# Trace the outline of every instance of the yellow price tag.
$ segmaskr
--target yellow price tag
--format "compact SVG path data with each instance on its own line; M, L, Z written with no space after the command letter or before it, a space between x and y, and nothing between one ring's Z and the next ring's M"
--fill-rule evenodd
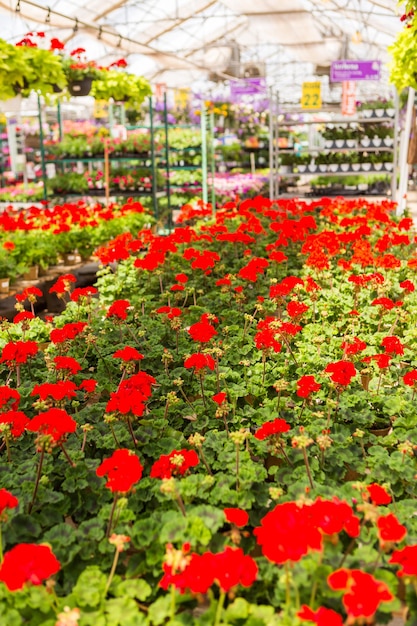
M317 82L303 82L302 87L301 108L306 109L317 109L321 108L322 104L321 93L321 84L318 80Z
M99 119L107 118L108 116L108 102L105 100L95 100L93 114L94 118Z

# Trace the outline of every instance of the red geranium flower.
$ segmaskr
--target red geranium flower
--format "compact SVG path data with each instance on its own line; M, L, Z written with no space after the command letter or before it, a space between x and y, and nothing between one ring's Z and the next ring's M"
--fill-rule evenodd
M354 337L351 342L345 341L341 343L341 348L344 352L344 356L351 356L356 354L366 349L367 345L364 341L360 340L358 337Z
M127 449L119 449L114 452L110 458L104 460L96 470L97 476L102 477L107 475L107 481L105 486L109 488L112 492L122 493L126 493L142 478L143 467L137 455Z
M187 283L188 281L189 280L187 275L183 273L180 273L176 275L175 278L176 281L182 283Z
M183 476L190 468L199 464L199 458L196 452L192 450L181 449L183 450L173 450L169 455L161 455L159 459L154 463L151 469L150 477L163 479L178 475Z
M49 293L56 293L58 296L70 291L71 289L71 283L75 283L77 279L73 274L65 274L60 276L54 285L53 284L49 290Z
M188 369L194 368L197 371L207 368L211 370L215 370L215 361L212 356L208 354L198 353L194 353L184 361L184 367Z
M0 492L0 518L1 518L5 510L17 507L18 503L18 499L5 489L1 487Z
M391 356L390 354L382 353L363 358L362 361L366 363L370 363L371 361L375 361L375 362L380 369L384 369L388 368L390 364Z
M0 414L0 424L7 424L10 428L11 435L16 438L22 435L26 428L26 427L30 420L22 411L10 410Z
M86 286L88 287L81 288L77 288L72 292L70 297L71 301L78 303L81 297L82 298L87 298L92 296L98 293L98 289L92 286Z
M249 516L247 512L239 508L224 508L224 512L226 519L229 523L234 524L239 527L243 527L246 526L249 520Z
M127 300L115 300L109 308L107 312L106 317L116 317L124 321L127 317L127 310L130 306L130 302Z
M261 520L261 526L254 529L254 534L257 539L257 543L261 545L263 555L269 560L275 563L280 564L290 561L297 562L311 550L321 551L322 547L322 535L318 528L312 524L310 506L299 505L295 502L287 502L278 505Z
M319 391L321 387L321 384L316 382L314 376L310 375L303 375L297 382L297 396L304 398L308 398L311 394L311 393Z
M27 582L33 585L39 585L45 580L60 570L60 564L52 552L49 546L45 545L40 545L24 543L17 545L5 554L4 559L0 566L0 580L5 583L9 591L14 591L21 590Z
M299 317L309 309L309 307L303 303L298 302L298 301L293 300L288 303L287 308L287 312L290 318L294 319Z
M66 323L62 328L57 328L52 330L50 334L50 339L53 343L57 344L72 340L82 333L85 328L88 324L85 322Z
M48 397L52 398L56 401L60 401L66 398L70 399L71 398L76 397L76 391L77 387L73 381L59 381L56 383L44 383L34 386L31 396L39 395L42 401L45 401Z
M113 354L113 358L119 358L126 362L134 360L140 360L144 358L144 357L139 351L132 347L126 345L126 347L117 351Z
M54 361L56 370L68 370L71 375L77 374L82 368L78 361L72 357L58 356L54 358Z
M22 322L22 321L31 320L35 318L35 315L31 312L27 311L23 311L19 313L13 318L13 323L16 324Z
M212 396L212 400L219 405L220 405L226 401L227 395L225 392L218 392L218 393Z
M337 362L328 364L325 370L326 373L330 373L332 375L330 377L334 383L341 385L346 386L350 383L352 379L357 373L355 367L350 361L342 360Z
M394 551L390 559L389 563L398 564L403 568L397 573L397 577L410 576L417 577L417 545L413 545L411 546L407 546L400 550Z
M150 397L152 392L152 384L156 383L155 378L145 372L138 372L138 373L122 382L116 392L111 393L110 399L106 406L106 413L117 412L125 415L130 412L134 415L138 417L142 416L145 409L145 404Z
M407 291L410 293L415 291L415 287L411 280L405 280L400 283L399 286L406 291Z
M47 411L36 416L32 419L26 427L29 431L44 435L48 435L58 444L62 442L68 434L75 432L77 424L67 412L61 409L56 408L52 408Z
M23 302L27 299L31 302L35 302L37 297L41 297L43 295L41 290L38 288L34 286L24 289L21 294L16 294L15 297L18 302Z
M93 379L84 379L86 380L82 381L78 388L78 389L83 390L88 393L89 393L93 392L96 388L98 383L97 380Z
M404 384L413 387L416 385L417 381L417 370L410 370L412 371L406 373L403 377Z
M20 401L21 396L19 392L15 389L13 389L6 385L0 387L0 409L3 409L3 407L8 407L8 403L12 400L14 401L10 403L10 407L14 410L18 408Z
M321 606L318 610L314 611L309 607L303 604L299 612L298 610L297 617L304 621L309 621L314 623L318 626L343 626L343 617L333 610Z
M156 313L161 314L166 314L168 319L173 319L182 315L182 311L179 307L162 306L156 310Z
M387 544L394 542L399 542L403 540L407 533L406 527L402 525L394 514L390 513L387 515L378 517L377 521L378 535L382 548Z
M385 349L388 354L403 355L404 353L404 347L399 338L395 336L388 336L382 340L381 344Z
M390 310L397 306L401 306L403 302L395 302L389 298L385 297L381 297L374 300L370 304L374 306L379 305L386 310Z
M275 420L266 422L255 432L254 436L259 440L263 440L271 436L280 434L290 431L291 427L284 419L280 418L276 418Z
M368 619L372 618L375 614L379 606L383 602L390 602L394 597L385 583L374 578L371 574L363 572L359 570L339 569L328 576L328 583L331 589L345 591L342 601L349 618L356 620L361 618Z
M216 329L208 322L199 322L192 325L188 330L189 333L192 339L201 343L205 343L210 341L213 336L217 335Z
M227 546L223 552L215 554L213 560L215 579L222 591L226 593L239 584L249 588L257 578L258 568L254 559L250 555L245 555L242 549L237 549Z
M4 346L0 360L0 362L4 362L11 366L12 363L19 364L23 364L27 362L28 358L36 355L39 347L35 341L19 341L13 342L11 341Z
M372 484L365 487L373 504L378 505L385 505L391 503L392 499L389 493L381 486L376 483L372 483Z
M331 536L340 533L343 529L350 537L355 537L359 536L360 530L360 522L359 518L355 516L351 507L344 501L340 501L336 496L331 500L323 500L319 498L310 506L310 510L312 517L312 521L316 527L320 529L323 534Z

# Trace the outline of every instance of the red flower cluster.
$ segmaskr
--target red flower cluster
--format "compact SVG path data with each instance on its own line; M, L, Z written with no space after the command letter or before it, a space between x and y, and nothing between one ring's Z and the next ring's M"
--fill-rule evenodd
M150 397L152 392L152 384L156 383L155 378L145 372L138 372L138 373L122 382L116 392L111 393L110 399L106 406L106 413L117 412L124 415L130 412L137 416L142 416L145 409L145 404Z
M217 332L213 325L208 321L206 320L195 323L187 330L193 340L202 343L206 343L210 341L217 333Z
M10 406L14 411L18 408L20 401L20 397L21 399L20 393L16 390L11 388L6 385L0 387L0 409Z
M199 458L196 452L193 450L180 449L182 450L173 450L169 455L161 455L159 459L154 463L151 469L150 477L155 478L165 479L180 475L183 476L190 468L199 464Z
M263 554L272 562L280 564L290 561L297 562L311 550L321 551L323 546L323 535L333 536L344 530L353 538L359 535L359 520L353 513L352 509L347 503L336 498L329 500L323 500L319 498L314 503L305 505L289 502L279 504L261 520L261 526L254 530L257 541L261 546Z
M256 563L252 557L244 554L242 549L234 549L228 546L223 552L215 554L207 552L202 555L192 553L185 561L185 565L180 571L172 564L167 562L163 564L164 575L159 584L164 589L168 589L171 584L183 593L186 589L194 593L206 593L212 585L216 582L224 593L240 584L246 587L250 587L256 579L258 571Z
M366 349L367 345L364 341L360 340L358 337L354 337L351 342L345 341L341 343L341 348L344 352L344 356L352 356Z
M297 382L297 396L304 398L308 398L311 394L311 393L319 391L321 387L321 384L316 382L314 376L310 375L303 375Z
M76 283L76 277L72 274L65 274L60 276L54 285L49 289L49 293L55 293L59 296L64 294L65 292L69 292L71 289L71 283Z
M182 315L182 311L179 307L162 306L156 310L156 313L161 314L166 314L168 319L173 319Z
M382 548L393 543L402 541L405 537L407 533L406 527L402 525L394 514L390 513L387 515L378 517L377 521L378 535L380 542Z
M74 322L65 324L62 328L57 328L52 330L50 334L50 339L53 343L58 344L63 343L66 341L71 341L77 337L86 328L87 324L86 322Z
M30 421L28 417L22 411L10 410L0 414L0 424L7 424L10 429L11 435L16 438L21 436L25 430L27 425Z
M249 520L249 516L247 512L239 508L224 508L224 512L226 519L229 523L233 524L239 527L243 527L246 526Z
M143 467L138 457L132 452L126 449L119 449L114 452L110 458L104 460L99 466L96 471L97 476L102 477L107 475L107 481L105 486L109 488L112 492L122 493L126 493L142 478Z
M404 346L401 342L399 338L395 336L387 336L382 340L381 344L385 349L388 354L393 355L393 354L398 355L404 355Z
M36 355L38 351L38 344L34 341L19 341L13 342L11 341L4 346L0 360L8 365L14 364L18 365L26 363L30 357L32 357Z
M264 273L265 269L269 266L269 262L265 258L261 258L255 257L250 260L247 265L241 268L238 273L238 277L251 282L257 282L258 276Z
M196 371L200 371L206 368L213 370L215 369L215 362L212 356L208 354L198 353L194 353L184 361L184 367L188 369L194 368Z
M0 490L0 520L5 510L8 509L16 508L18 504L18 499L14 496L8 491L2 487Z
M373 504L378 505L385 505L389 504L392 500L391 496L386 490L386 489L376 483L372 483L366 487L367 493Z
M4 582L9 590L14 591L21 590L27 582L33 585L39 585L45 580L60 570L60 564L52 552L49 546L23 543L17 545L5 554L4 559L0 566L0 581Z
M223 404L226 400L227 399L227 395L226 392L218 392L218 393L212 396L212 400L217 404L219 405Z
M350 620L363 619L369 620L374 616L379 606L383 602L390 602L394 597L385 583L374 578L371 574L355 569L351 570L347 569L339 569L328 576L328 583L332 590L341 590L345 591L342 601Z
M78 361L72 357L58 356L54 358L54 361L56 370L68 370L70 375L74 375L78 373L82 368Z
M321 606L318 610L314 611L306 605L302 605L302 606L299 612L298 610L297 617L304 621L309 621L314 623L318 626L343 626L343 618L337 613L333 610Z
M352 379L357 373L355 367L350 361L342 360L337 362L331 363L326 366L325 371L326 373L330 373L330 377L334 383L344 386L349 385Z
M126 362L136 360L140 360L144 358L144 357L139 351L132 347L126 345L126 347L117 351L113 354L113 358L119 358Z
M414 369L409 372L406 373L403 377L403 382L408 386L414 387L416 385L417 381L417 370Z
M116 317L122 320L126 320L127 316L127 310L130 306L130 302L127 300L115 300L109 308L106 315L107 318Z
M394 551L389 562L391 563L400 565L402 569L396 573L398 577L408 576L417 577L417 544L412 546L407 546L400 550Z
M257 323L257 332L254 337L254 341L257 349L265 351L272 349L276 353L280 352L282 348L282 344L275 338L278 333L277 327L278 323L277 317L269 316Z
M31 392L31 396L40 395L41 400L45 401L49 397L59 402L65 398L71 399L70 398L76 397L76 390L77 388L76 384L70 381L59 381L56 383L43 383L35 386Z
M295 300L293 300L288 303L287 308L287 312L290 318L295 319L293 318L298 318L306 312L309 308L308 306L303 303L299 302Z
M32 419L26 427L29 431L44 435L49 435L56 443L60 444L68 434L75 432L77 424L67 412L61 409L56 408L52 408L47 411L39 414Z
M290 431L291 427L285 420L280 418L276 418L275 420L269 421L263 424L254 434L255 438L260 440L264 440L269 437L274 435L278 435Z

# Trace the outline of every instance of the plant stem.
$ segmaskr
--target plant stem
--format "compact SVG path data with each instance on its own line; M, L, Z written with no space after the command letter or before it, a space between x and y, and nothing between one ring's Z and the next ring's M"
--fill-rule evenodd
M222 616L225 599L226 593L222 590L221 589L218 602L217 607L215 618L214 626L219 626L221 622L221 618Z
M311 592L309 606L313 609L314 609L314 605L318 584L318 580L316 575L314 581ZM324 545L322 550L319 555L319 560L317 565L317 569L322 565L324 553ZM317 570L316 573L317 575Z
M10 445L9 438L7 434L6 433L4 439L5 443L7 452L7 460L9 464L11 462L11 458Z
M240 491L239 472L239 452L240 452L239 448L239 444L237 442L236 447L236 491Z
M106 585L104 593L104 598L106 598L109 589L115 573L119 557L119 551L116 549L112 565Z
M202 449L202 447L200 444L199 449L198 447L200 457L209 475L213 475L211 470L206 459Z
M183 516L186 517L186 512L184 503L181 496L176 487L175 482L174 484L174 491L176 500Z
M201 392L202 394L203 404L206 409L207 409L207 407L204 390L203 380L201 376L199 376Z
M130 418L128 416L127 423L130 435L134 445L136 449L137 446L137 441L133 431L132 424Z
M286 594L285 607L287 616L289 615L289 611L291 603L291 598L290 577L290 572L289 567L290 567L288 562L289 561L285 562L285 574Z
M117 491L114 496L114 498L111 510L107 528L106 535L107 539L110 536L113 524L113 519L116 507L117 506L118 496Z
M108 421L110 429L116 444L119 449L121 447L119 442L116 436L113 426L113 425L109 422Z
M314 489L314 485L309 464L306 448L304 447L303 446L302 450L308 478L310 483L311 488Z
M75 467L75 463L72 460L70 456L66 450L65 451L64 445L62 442L59 446L64 454L64 455L71 467Z
M44 445L41 449L39 462L37 472L35 484L31 502L30 503L28 509L28 513L30 514L32 510L33 506L35 502L38 490L40 478L41 478L42 469L44 458L45 453L45 449Z

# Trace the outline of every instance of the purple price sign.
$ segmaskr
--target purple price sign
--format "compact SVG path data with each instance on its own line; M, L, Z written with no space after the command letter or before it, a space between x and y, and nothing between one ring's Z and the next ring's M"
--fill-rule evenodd
M233 100L238 98L243 95L248 95L265 94L267 87L265 78L257 77L249 78L240 79L235 81L231 81L230 87L231 93L231 97Z
M333 82L354 81L369 80L380 80L381 62L377 60L371 61L342 60L332 62L331 66L330 81Z

